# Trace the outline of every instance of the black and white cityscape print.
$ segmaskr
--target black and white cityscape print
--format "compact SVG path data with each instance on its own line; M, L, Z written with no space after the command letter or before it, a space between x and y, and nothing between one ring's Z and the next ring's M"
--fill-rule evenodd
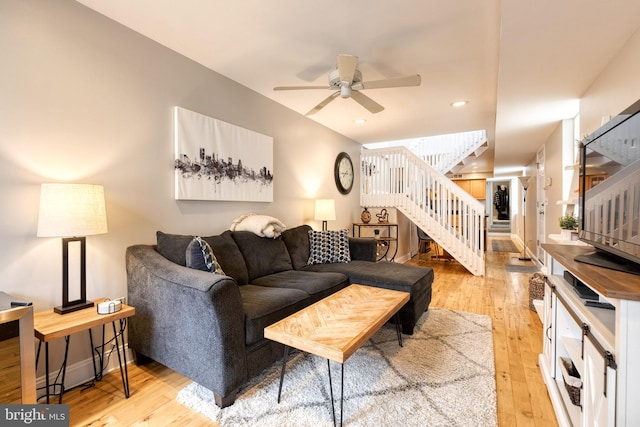
M273 197L273 169L272 138L180 107L175 107L175 141L176 155L174 166L176 181L175 197L179 200L217 200L258 201L271 202Z

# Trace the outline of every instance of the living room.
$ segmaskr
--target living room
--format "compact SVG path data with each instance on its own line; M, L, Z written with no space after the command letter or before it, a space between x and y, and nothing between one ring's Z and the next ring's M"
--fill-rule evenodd
M337 153L347 152L357 165L361 144L323 126L75 2L22 1L4 0L0 6L0 46L5 66L0 72L2 113L1 122L0 190L6 205L0 227L3 291L32 302L37 312L60 304L61 282L60 239L36 237L40 184L48 182L84 182L104 185L108 220L108 234L87 237L87 285L89 298L105 297L116 298L127 295L124 255L126 247L140 243L154 243L156 230L188 234L217 234L227 229L234 219L250 211L275 216L289 226L308 224L319 230L320 224L313 219L315 198L336 198L336 221L329 223L332 229L347 228L361 216L357 174L353 192L342 196L335 187L333 165ZM177 105L274 137L273 163L276 176L272 203L176 201L174 195L172 123L171 110ZM640 81L636 71L640 63L640 34L636 33L608 58L602 59L602 72L580 97L580 127L582 136L598 128L604 117L613 116L640 98ZM548 176L554 183L550 191L558 191L562 176L560 154L562 127L559 122L545 144ZM80 337L71 344L69 366L88 360L88 339ZM534 198L527 203L527 236L536 236ZM547 232L555 230L561 207L552 203L547 216ZM413 232L409 221L397 214L401 235L408 236ZM536 162L534 156L519 166L534 175ZM60 363L63 344L55 342L52 348ZM406 257L412 250L407 242L398 251ZM522 226L517 227L516 240L523 241ZM551 194L549 200L562 200L561 194ZM514 220L521 224L520 214Z

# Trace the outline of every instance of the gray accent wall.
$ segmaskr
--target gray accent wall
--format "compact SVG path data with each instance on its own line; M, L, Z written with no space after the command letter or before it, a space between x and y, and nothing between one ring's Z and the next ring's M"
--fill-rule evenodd
M357 169L361 145L224 77L71 0L1 0L0 5L0 193L3 214L0 223L0 289L35 304L36 313L61 303L61 239L36 237L40 184L44 182L72 182L102 184L105 190L109 233L87 237L87 292L89 298L126 296L124 253L127 246L138 243L154 243L156 229L171 233L216 234L228 229L234 218L252 211L277 217L289 227L307 223L318 229L320 225L313 220L314 198L336 198L337 220L329 224L331 229L346 227L360 215L357 178L351 195L341 196L334 183L333 166L338 152L349 152ZM176 105L274 137L274 202L268 203L174 201L172 107ZM72 362L87 359L91 353L81 337L71 339Z

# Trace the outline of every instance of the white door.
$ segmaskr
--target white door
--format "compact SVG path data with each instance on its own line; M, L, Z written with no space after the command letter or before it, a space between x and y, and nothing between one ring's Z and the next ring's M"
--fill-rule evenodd
M615 426L616 379L616 371L605 364L605 359L588 337L584 339L584 359L583 400L585 426L603 427L608 426Z
M556 297L548 283L545 283L544 300L543 347L543 353L546 364L551 376L555 379L555 348L554 344L555 338L556 308L558 303Z

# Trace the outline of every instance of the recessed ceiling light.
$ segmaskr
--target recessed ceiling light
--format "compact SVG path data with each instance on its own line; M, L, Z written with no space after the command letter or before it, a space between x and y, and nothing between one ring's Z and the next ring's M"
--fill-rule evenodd
M364 119L358 119L354 120L354 123L357 124L362 124L366 123L366 120Z
M467 104L469 102L465 100L458 100L460 101L455 101L451 103L451 106L456 107L461 107Z

